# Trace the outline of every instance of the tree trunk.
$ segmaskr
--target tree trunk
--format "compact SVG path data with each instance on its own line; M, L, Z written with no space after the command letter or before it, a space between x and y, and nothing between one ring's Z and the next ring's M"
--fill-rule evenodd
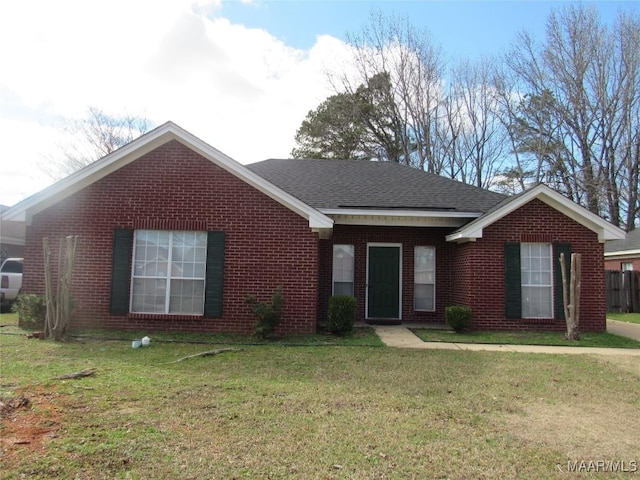
M570 273L570 277L567 282L566 266L567 267L564 254L560 253L560 259L563 289L563 298L565 317L567 328L566 339L574 341L579 340L579 309L581 285L581 254L571 254Z
M58 258L57 280L54 293L54 286L52 281L51 256L48 237L43 238L44 257L46 314L45 321L45 335L57 341L62 341L69 325L72 311L71 284L75 262L77 241L77 236L67 236L66 239L60 239L60 244Z

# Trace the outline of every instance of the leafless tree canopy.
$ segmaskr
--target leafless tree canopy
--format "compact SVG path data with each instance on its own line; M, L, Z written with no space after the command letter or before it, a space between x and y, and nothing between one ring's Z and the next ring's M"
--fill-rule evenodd
M537 40L524 31L516 38L510 51L501 57L487 58L474 62L463 60L447 66L443 54L426 31L417 31L407 19L387 18L374 11L369 25L348 39L354 53L351 72L331 79L342 104L350 107L340 109L340 123L347 126L349 150L334 148L335 140L325 136L323 147L312 152L315 156L336 157L350 152L350 157L399 162L481 187L516 193L536 183L546 183L595 213L628 230L640 226L639 172L640 152L640 15L621 12L615 22L606 24L593 7L576 3L549 14L545 37ZM310 112L298 133L295 153L302 157L323 134L318 126L332 113L324 109L324 120L317 111Z
M127 114L116 116L112 116L95 107L89 107L86 118L79 121L69 123L65 128L73 139L71 142L59 145L59 152L48 157L41 165L43 171L55 179L60 179L88 165L121 147L150 130L151 122L145 118L135 116Z

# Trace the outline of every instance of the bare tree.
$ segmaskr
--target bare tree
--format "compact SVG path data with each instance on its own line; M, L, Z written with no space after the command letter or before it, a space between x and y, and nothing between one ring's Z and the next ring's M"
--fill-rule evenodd
M505 63L518 78L520 90L528 93L517 109L511 109L510 133L520 151L534 155L542 168L553 177L542 181L555 181L575 200L617 225L632 229L638 217L638 134L640 127L640 22L638 15L620 14L613 26L604 25L595 9L581 5L572 5L549 16L544 42L538 46L528 34L521 34L515 48L505 57Z
M494 88L492 61L487 58L475 63L464 61L454 68L451 75L452 82L445 106L446 117L438 119L439 123L444 123L444 127L438 130L445 133L445 139L438 137L439 143L446 147L448 154L451 177L484 188L492 187L497 172L501 170L507 143L505 127L501 121L501 105L497 90Z
M408 20L395 17L385 17L379 12L372 12L370 24L358 33L349 35L348 40L354 53L353 63L356 73L355 78L346 74L334 80L335 89L356 95L358 91L385 95L385 99L378 99L377 105L384 105L384 110L380 111L384 116L379 123L369 122L368 129L389 149L385 151L388 160L396 161L435 173L440 173L441 167L434 159L433 143L438 105L441 99L444 65L439 48L434 46L427 31L417 31Z
M73 139L68 143L60 145L60 153L50 156L39 165L43 171L54 179L60 179L92 163L96 160L105 156L150 130L152 124L148 119L127 114L112 116L95 107L89 107L86 118L79 121L69 123L65 128Z

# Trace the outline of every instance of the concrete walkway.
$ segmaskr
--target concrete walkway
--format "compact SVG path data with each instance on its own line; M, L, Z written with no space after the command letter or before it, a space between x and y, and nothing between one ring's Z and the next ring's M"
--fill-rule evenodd
M640 341L640 324L637 324L607 319L607 332L617 335L626 337L634 339Z
M516 352L523 353L568 354L587 354L629 356L640 357L640 349L584 347L554 346L519 345L484 344L453 343L445 342L424 342L404 326L374 326L375 331L384 343L389 347L423 349L442 349L451 350L484 351Z

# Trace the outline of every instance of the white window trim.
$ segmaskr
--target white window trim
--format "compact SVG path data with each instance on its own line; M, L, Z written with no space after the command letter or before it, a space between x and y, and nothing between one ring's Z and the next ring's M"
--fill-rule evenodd
M534 284L525 284L521 278L520 286L521 290L525 287L546 288L550 288L550 316L525 316L522 310L522 319L548 319L554 317L555 297L555 290L554 280L555 276L554 267L554 249L553 244L545 242L522 242L520 245L520 254L522 259L522 249L524 245L540 244L549 246L550 250L549 264L550 272L550 285ZM521 308L523 311L525 302L523 297L521 303Z
M368 312L369 300L369 257L370 247L397 247L399 250L399 295L398 316L393 320L402 320L403 302L403 243L379 243L373 242L371 243L367 243L366 276L365 301L365 318L374 320L378 317L370 317Z
M436 250L435 246L427 245L415 245L414 248L414 296L413 301L414 305L414 311L421 312L432 312L436 311L436 284L437 280L436 275L436 261L437 263L436 254ZM428 283L417 283L415 280L415 252L417 247L428 248L433 250L433 256L434 260L433 267L433 276L434 280L432 284ZM433 309L420 309L416 308L415 285L433 285Z
M136 229L134 233L133 256L131 264L130 288L129 309L131 313L145 315L161 315L184 316L202 316L204 312L205 295L203 295L202 313L170 313L169 310L171 294L170 286L171 280L203 280L203 291L206 295L206 251L205 254L205 268L203 277L172 277L171 273L173 242L173 236L175 232L201 232L192 230L166 230L144 229ZM165 232L169 232L169 238L167 266L167 273L166 277L135 275L135 260L138 233L142 231ZM165 303L163 312L155 312L133 311L134 299L134 279L165 279Z

